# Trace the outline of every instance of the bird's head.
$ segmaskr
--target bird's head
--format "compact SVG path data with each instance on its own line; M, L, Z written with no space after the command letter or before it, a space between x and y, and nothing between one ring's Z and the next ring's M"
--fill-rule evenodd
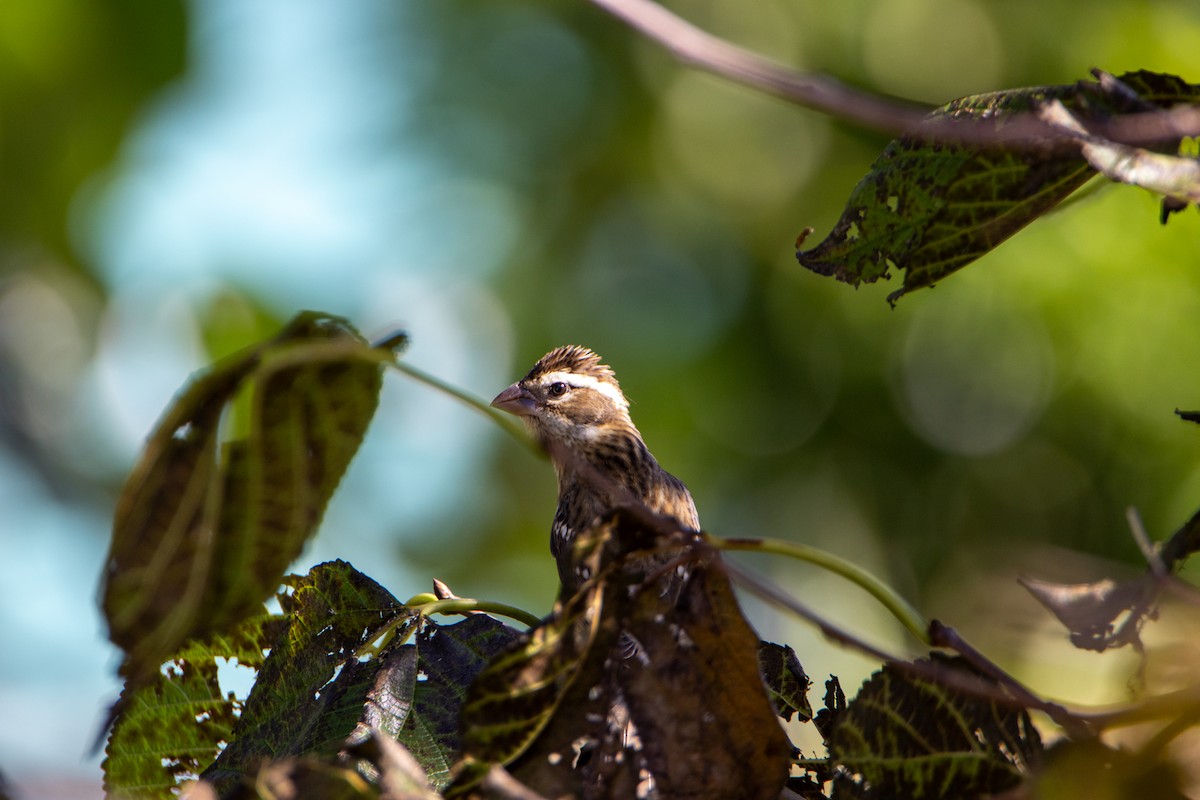
M636 434L628 412L629 405L610 367L601 363L599 357L589 349L568 344L553 350L541 358L523 378L500 393L490 404L494 407L520 417L552 454L562 446L574 451L611 434Z

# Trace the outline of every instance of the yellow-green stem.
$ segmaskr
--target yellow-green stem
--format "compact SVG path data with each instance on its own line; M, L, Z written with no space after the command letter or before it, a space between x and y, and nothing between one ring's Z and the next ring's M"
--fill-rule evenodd
M517 420L501 411L493 408L484 400L433 375L402 361L396 361L391 364L398 370L420 382L461 402L487 416L508 433L528 448L536 455L544 457L545 453Z
M813 564L843 577L863 589L875 598L911 633L926 646L930 645L928 625L919 612L893 589L859 566L834 554L806 545L775 539L723 539L709 535L710 544L721 550L771 553L785 556Z
M407 604L427 616L434 614L460 614L473 611L478 611L508 617L531 627L540 625L542 620L529 612L514 606L493 601L485 601L469 598L434 599L427 602L413 602L432 595L419 595Z

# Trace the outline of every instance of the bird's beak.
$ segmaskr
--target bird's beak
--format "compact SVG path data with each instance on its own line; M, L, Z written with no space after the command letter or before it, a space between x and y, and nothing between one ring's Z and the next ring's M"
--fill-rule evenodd
M532 395L519 384L513 384L498 395L491 401L491 406L498 409L517 416L532 416L535 411L535 401Z

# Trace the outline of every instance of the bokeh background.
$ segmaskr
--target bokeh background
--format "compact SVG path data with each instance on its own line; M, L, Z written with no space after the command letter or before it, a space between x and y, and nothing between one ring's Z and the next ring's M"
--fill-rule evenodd
M267 334L303 307L344 314L370 336L402 326L412 334L411 363L489 398L552 346L573 341L593 347L616 368L652 450L693 489L706 528L723 535L770 535L827 547L878 573L930 615L945 619L1040 691L1084 703L1123 698L1130 658L1072 652L1061 632L1014 583L1018 574L1079 581L1136 570L1139 559L1123 510L1137 505L1152 536L1165 537L1200 505L1199 434L1171 412L1200 406L1200 217L1190 211L1160 228L1156 199L1136 189L1096 186L951 279L887 307L888 285L852 289L798 268L791 245L805 225L823 236L886 139L688 70L588 3L503 0L8 0L0 5L0 636L0 767L22 797L99 797L99 759L88 748L116 686L116 657L94 604L114 499L146 433L192 370ZM755 0L675 0L670 7L703 27L793 66L931 104L997 88L1075 82L1095 65L1115 73L1145 67L1199 81L1200 5L1179 3L946 0ZM405 599L442 577L459 592L548 611L556 586L545 542L555 496L551 469L466 408L392 373L376 423L298 571L327 558L346 558ZM901 654L914 646L861 592L801 565L759 560L751 564L839 623ZM792 643L817 682L834 672L851 692L875 665L826 642L798 620L748 601L763 636Z

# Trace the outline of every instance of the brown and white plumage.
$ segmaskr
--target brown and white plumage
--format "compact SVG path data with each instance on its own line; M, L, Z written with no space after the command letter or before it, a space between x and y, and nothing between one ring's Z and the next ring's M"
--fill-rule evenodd
M549 352L538 361L525 377L502 392L492 402L492 406L521 417L552 457L558 479L558 506L551 528L551 546L564 587L575 589L581 576L573 575L570 565L570 547L576 535L618 505L628 504L629 496L645 504L651 511L673 517L686 529L699 530L699 520L693 500L684 483L661 468L629 416L629 405L612 371L592 350L569 344Z

